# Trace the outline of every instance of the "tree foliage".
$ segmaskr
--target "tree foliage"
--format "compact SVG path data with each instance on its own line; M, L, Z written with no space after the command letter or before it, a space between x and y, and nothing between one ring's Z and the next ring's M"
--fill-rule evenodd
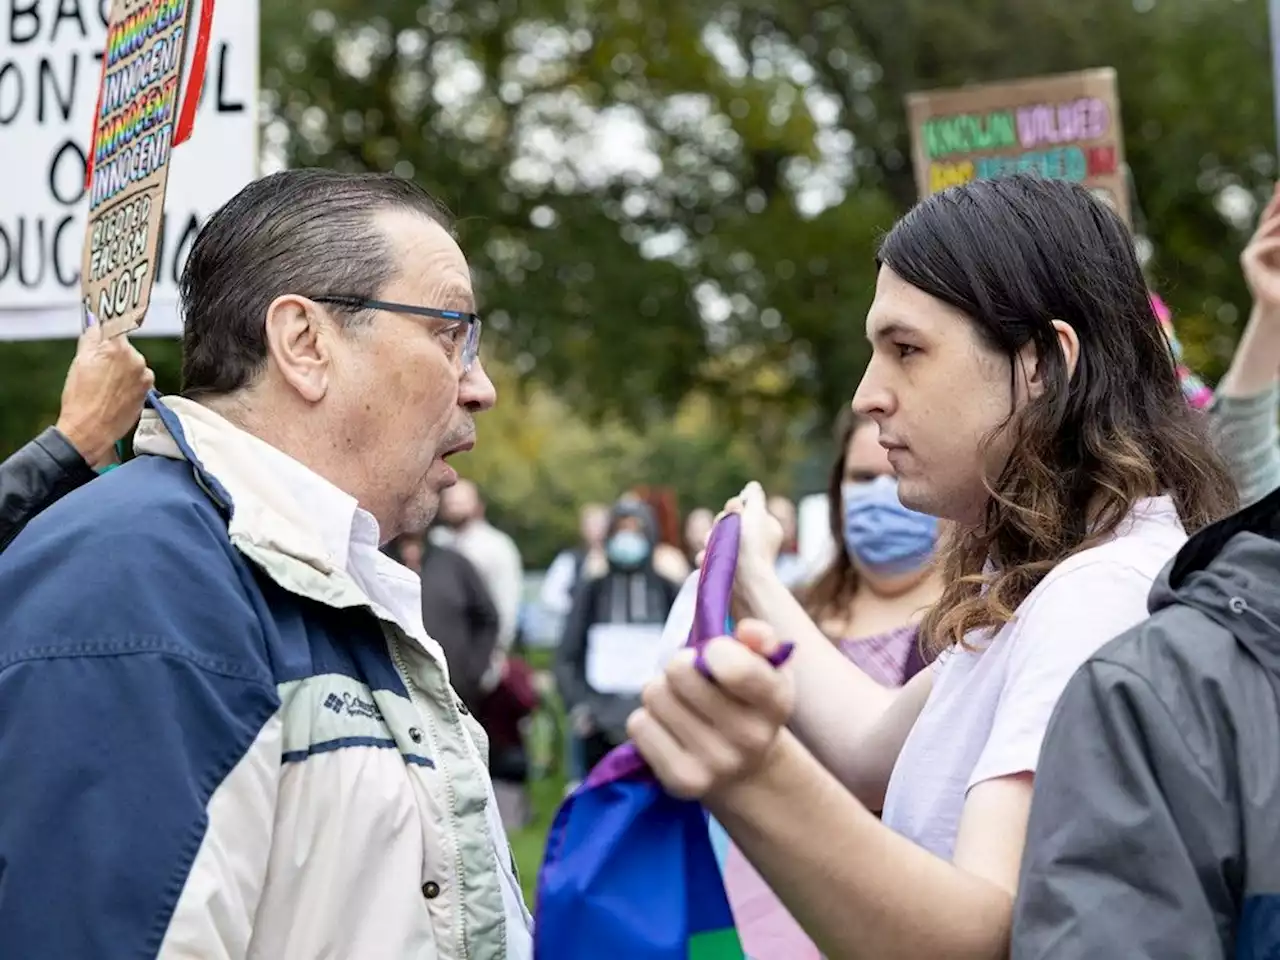
M458 470L479 484L488 502L490 518L518 540L528 565L547 564L558 550L576 541L578 508L589 502L613 503L623 491L642 485L667 486L678 492L678 508L684 513L698 506L717 510L752 477L782 492L788 487L787 470L804 452L798 438L781 440L782 448L766 458L755 435L730 430L715 417L712 401L702 395L687 396L661 430L642 431L613 416L589 423L558 397L536 382L522 382L512 369L498 361L486 364L498 390L499 404L477 422L480 441L475 450L452 460Z
M779 477L848 400L866 360L862 321L874 289L876 240L915 199L903 100L910 91L1107 65L1118 68L1128 158L1136 189L1137 225L1154 284L1173 307L1189 356L1212 379L1224 368L1248 302L1236 262L1258 197L1276 174L1266 10L1263 0L972 0L963 4L913 0L263 0L264 148L270 163L395 171L429 186L457 212L486 317L486 345L511 381L496 449L509 449L518 469L480 448L474 468L511 492L502 508L515 515L520 493L557 504L613 494L623 468L593 466L593 457L638 473L688 471L689 501L720 498L729 478L710 480L720 463ZM0 349L0 429L10 448L54 415L66 345L27 344ZM174 345L143 341L170 389L176 373ZM551 524L568 528L567 506Z
M724 417L746 426L763 407L792 416L815 409L824 422L848 399L866 357L860 329L873 286L876 239L915 198L902 98L913 90L1105 65L1119 68L1125 133L1154 280L1178 313L1213 318L1193 331L1191 352L1220 368L1231 346L1216 330L1244 300L1235 258L1243 227L1218 211L1232 190L1265 191L1274 168L1265 8L1261 0L1085 0L1068 6L1048 0L977 0L967 3L789 0L496 0L408 2L401 0L266 0L272 140L292 163L400 170L442 194L464 218L464 233L504 355L588 414L616 413L642 424L669 413L692 390L704 391Z

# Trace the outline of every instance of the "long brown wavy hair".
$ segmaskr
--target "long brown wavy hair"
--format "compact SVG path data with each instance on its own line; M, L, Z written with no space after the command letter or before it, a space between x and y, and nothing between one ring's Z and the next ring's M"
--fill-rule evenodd
M1115 214L1078 185L1025 175L1001 180L972 182L928 197L901 219L884 239L877 260L908 283L965 313L986 345L1009 359L1011 396L1019 369L1017 352L1033 343L1047 384L1042 394L1011 414L984 442L1011 451L996 475L983 478L988 494L984 518L975 526L952 525L939 553L945 593L922 621L922 639L933 655L978 631L998 630L1048 573L1067 558L1109 539L1140 499L1168 494L1189 534L1232 511L1237 503L1234 483L1210 444L1203 415L1188 406L1177 381L1173 356L1154 313L1128 230ZM1070 323L1080 341L1076 369L1069 373L1051 321Z

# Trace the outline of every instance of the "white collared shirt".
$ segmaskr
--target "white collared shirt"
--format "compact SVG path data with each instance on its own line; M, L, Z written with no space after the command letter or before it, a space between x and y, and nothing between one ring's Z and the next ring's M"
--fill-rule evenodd
M240 431L263 465L292 492L334 568L345 570L373 603L438 662L447 675L447 665L441 646L426 634L422 616L421 581L417 574L380 551L381 529L372 514L360 507L356 499L300 462L253 435ZM503 878L502 892L508 930L508 957L512 960L532 960L531 919L510 863L510 850L491 783L489 784L486 818ZM479 752L472 743L476 764L482 763Z

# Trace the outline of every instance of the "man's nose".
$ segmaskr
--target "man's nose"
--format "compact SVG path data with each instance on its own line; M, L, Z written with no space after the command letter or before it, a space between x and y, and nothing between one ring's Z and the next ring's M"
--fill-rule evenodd
M491 409L496 404L496 389L484 369L481 361L478 357L470 370L463 375L460 386L459 403L473 412L478 412Z

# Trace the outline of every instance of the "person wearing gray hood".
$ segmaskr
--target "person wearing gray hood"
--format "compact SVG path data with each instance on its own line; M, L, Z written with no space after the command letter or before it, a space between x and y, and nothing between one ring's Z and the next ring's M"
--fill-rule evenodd
M577 734L583 739L587 772L613 748L625 741L627 717L639 706L641 689L663 666L662 628L681 587L654 571L653 551L657 538L656 521L650 509L641 502L626 498L612 508L605 546L609 569L599 576L585 578L576 589L557 654L555 673L557 684Z
M1149 598L1150 617L1102 648L1071 678L1047 730L1036 778L1013 925L1012 960L1077 960L1110 957L1138 960L1178 958L1259 960L1280 956L1280 577L1280 490L1191 537L1154 585Z

